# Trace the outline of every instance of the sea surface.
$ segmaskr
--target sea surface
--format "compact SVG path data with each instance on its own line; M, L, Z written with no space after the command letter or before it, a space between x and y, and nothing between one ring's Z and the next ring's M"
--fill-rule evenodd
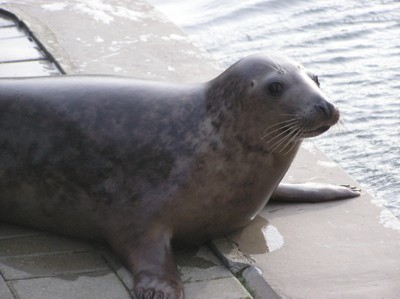
M223 67L227 67L239 59L250 54L262 52L278 52L291 57L319 75L321 87L340 108L344 126L311 140L330 157L337 162L382 204L388 207L400 219L400 1L391 0L385 1L370 0L366 1L339 0L333 1L299 0L149 0L172 21L182 28L199 46L206 49Z

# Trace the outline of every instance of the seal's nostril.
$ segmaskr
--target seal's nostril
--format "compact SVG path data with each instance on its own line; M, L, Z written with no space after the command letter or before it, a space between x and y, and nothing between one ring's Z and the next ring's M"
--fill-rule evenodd
M323 114L326 118L330 118L332 115L332 110L333 110L330 103L324 102L322 103L318 103L320 104L315 105L315 108L319 111L323 113Z
M321 105L317 105L317 107L316 108L320 111L327 117L327 113L328 114L326 110L326 107L325 107Z

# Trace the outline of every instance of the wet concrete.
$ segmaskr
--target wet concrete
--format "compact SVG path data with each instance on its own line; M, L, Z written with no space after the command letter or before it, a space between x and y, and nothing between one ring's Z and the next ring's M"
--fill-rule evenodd
M269 203L250 225L222 239L215 241L217 249L221 243L233 244L230 251L223 247L224 255L229 257L231 252L240 252L248 261L247 265L241 262L240 266L244 280L256 291L256 298L271 298L264 295L273 289L279 298L385 298L396 299L400 293L400 223L387 209L376 205L374 198L364 191L360 198L315 204ZM330 160L309 142L299 153L284 180L291 183L314 182L348 184L361 187L335 163ZM233 260L233 267L237 266Z

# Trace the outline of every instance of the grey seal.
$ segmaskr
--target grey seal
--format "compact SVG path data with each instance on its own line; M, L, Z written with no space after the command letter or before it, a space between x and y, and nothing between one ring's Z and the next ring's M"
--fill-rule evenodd
M326 131L339 120L339 111L320 90L318 77L288 58L270 55L253 55L240 60L216 78L205 83L188 85L141 81L128 78L101 76L72 76L8 79L0 79L0 220L79 237L105 240L126 263L133 273L135 287L134 292L137 298L183 298L183 288L174 260L172 247L196 245L246 225L255 217L270 199L324 201L358 196L359 192L346 187L326 185L308 187L291 185L279 185L297 152L303 139L316 136Z

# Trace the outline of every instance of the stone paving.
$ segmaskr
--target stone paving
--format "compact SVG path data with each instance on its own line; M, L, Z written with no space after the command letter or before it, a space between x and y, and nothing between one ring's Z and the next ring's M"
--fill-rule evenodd
M35 76L56 75L60 74L60 70L47 56L35 41L29 34L28 30L25 26L21 26L15 18L13 18L4 11L2 14L0 10L0 76L16 77L27 76Z
M132 278L129 272L123 267L118 259L106 248L98 244L90 244L86 242L42 232L1 224L0 229L0 298L38 299L63 298L85 299L94 298L114 298L119 299L132 298ZM252 298L232 274L211 252L206 246L195 249L178 252L176 256L178 267L183 279L187 298L238 298Z

